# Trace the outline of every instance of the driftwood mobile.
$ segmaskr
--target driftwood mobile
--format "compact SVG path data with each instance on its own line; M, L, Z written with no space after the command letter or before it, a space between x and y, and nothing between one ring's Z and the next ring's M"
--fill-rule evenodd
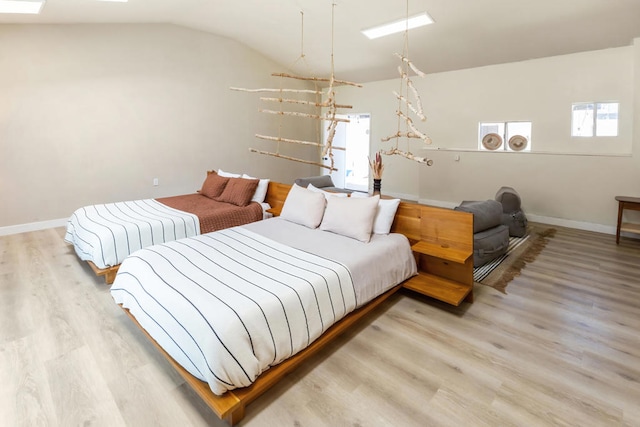
M250 148L250 152L272 156L298 162L315 165L333 171L337 171L333 157L333 150L345 150L341 147L333 147L333 141L339 122L350 122L345 118L336 117L339 109L351 109L353 106L336 103L335 85L348 85L362 88L360 84L335 78L334 69L333 36L333 14L336 4L332 4L331 73L329 78L299 76L285 73L273 73L272 76L281 78L281 84L284 79L293 79L313 82L314 89L269 88L251 89L233 87L229 89L247 92L253 92L278 93L278 97L260 97L262 101L280 104L280 110L262 109L258 110L263 113L278 115L282 117L287 116L306 118L322 122L328 122L326 136L326 140L321 142L320 131L316 141L307 141L282 137L281 133L282 127L282 120L280 123L278 136L272 136L256 134L257 138L276 142L277 146L274 152L266 151ZM288 156L280 153L280 143L298 144L318 147L320 154L320 158L326 158L330 159L330 164ZM313 113L294 111L285 111L282 106L286 104L313 107ZM316 99L312 101L294 98L285 98L285 93L295 95L314 94ZM302 53L292 66L299 61L305 62L304 47L302 42ZM328 83L326 96L320 85ZM326 109L325 114L317 114L318 107ZM301 11L302 19L302 26L304 32L304 15Z
M398 118L397 131L395 134L382 138L381 142L388 142L395 139L394 145L389 149L380 151L387 155L399 155L408 159L431 166L433 164L433 160L423 157L415 156L410 150L410 141L417 139L428 145L432 143L430 138L416 127L410 115L409 111L415 116L422 121L426 121L420 96L411 79L410 72L411 71L420 77L425 77L425 73L419 70L409 59L409 50L408 27L404 30L404 45L402 54L397 53L393 54L400 59L401 63L397 68L400 78L400 88L399 92L393 92L398 101L398 107L396 113ZM406 139L407 145L406 150L400 149L399 142L402 138ZM407 24L408 26L409 8L407 0L406 5ZM410 100L410 94L415 101L415 107Z
M362 87L359 83L335 79L334 70L333 25L335 4L332 4L331 56L331 73L330 78L308 77L282 73L273 73L272 76L281 78L281 86L284 79L295 79L313 82L314 89L271 88L251 89L235 87L229 88L236 91L275 93L280 95L276 97L261 97L261 101L279 103L280 110L261 109L260 112L282 116L289 116L306 118L328 123L326 140L321 142L320 132L318 132L317 141L308 141L282 137L282 119L280 123L278 136L256 134L256 138L277 142L276 150L272 152L250 148L251 152L267 155L326 168L331 172L337 170L334 164L333 149L345 150L341 147L333 147L333 141L339 122L350 122L345 118L336 117L339 109L351 109L351 105L337 104L334 85L346 85ZM384 142L395 141L391 148L379 150L384 155L398 155L429 166L433 165L433 160L413 154L410 150L410 141L417 139L428 145L432 142L430 138L416 127L410 115L412 114L422 121L426 121L420 96L410 77L410 71L421 77L426 76L410 60L408 54L408 27L404 32L404 45L402 54L394 53L402 62L397 68L400 76L400 90L393 92L398 101L397 115L398 121L396 133L380 139ZM283 155L280 151L280 143L308 145L318 147L320 151L320 158L329 158L330 164ZM294 111L286 111L282 108L284 104L309 106L315 109L313 113ZM317 98L313 101L295 98L285 98L285 93L296 95L312 94ZM292 66L299 61L305 62L304 42L302 42L301 54ZM402 138L407 140L407 149L401 149L399 143ZM318 86L327 82L326 99L323 100L324 91ZM324 114L316 114L318 108L326 109ZM304 15L301 11L302 19L302 33L304 33ZM414 99L415 105L411 102L410 97ZM407 19L408 17L408 0L407 1Z

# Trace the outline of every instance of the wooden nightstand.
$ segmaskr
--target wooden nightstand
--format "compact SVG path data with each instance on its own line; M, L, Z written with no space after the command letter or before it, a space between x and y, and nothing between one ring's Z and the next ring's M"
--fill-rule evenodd
M420 241L412 246L418 267L418 275L405 282L404 287L453 305L457 306L470 295L469 302L473 300L473 270L471 264L471 277L469 277L467 264L472 263L472 252L458 248L453 248L445 245Z
M618 215L616 233L616 244L619 244L620 236L621 231L640 234L640 224L628 223L623 223L622 220L623 212L625 209L629 210L633 210L640 211L640 198L623 196L616 196L614 200L617 200L619 204L618 209Z
M465 300L473 303L473 215L466 212L422 205L401 203L392 230L403 230L413 243L412 248L418 268L418 275L406 280L403 287L456 306Z

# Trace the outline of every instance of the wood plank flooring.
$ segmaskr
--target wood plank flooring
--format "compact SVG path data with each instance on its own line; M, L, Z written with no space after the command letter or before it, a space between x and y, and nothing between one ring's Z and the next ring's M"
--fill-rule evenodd
M623 238L617 247L614 236L560 228L541 255L509 284L506 295L485 286L476 286L476 302L454 308L402 290L370 317L248 407L243 426L640 426L640 240ZM223 426L112 301L108 288L62 239L64 229L57 229L0 237L0 424L8 426Z

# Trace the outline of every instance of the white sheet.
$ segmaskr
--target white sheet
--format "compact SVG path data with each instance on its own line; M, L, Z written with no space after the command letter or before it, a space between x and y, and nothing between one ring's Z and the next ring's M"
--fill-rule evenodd
M88 206L76 210L68 220L65 241L72 244L80 259L92 261L99 269L120 264L130 253L148 246L200 234L199 218L195 215L174 209L152 199L131 201Z
M245 225L244 228L255 232L269 238L292 247L343 263L350 269L357 294L358 307L397 284L417 273L415 259L411 251L409 242L405 236L400 234L378 235L372 235L370 242L366 243L329 232L300 226L278 217L268 220Z
M88 206L76 210L67 222L65 241L73 245L78 256L85 261L91 261L100 269L120 264L128 255L137 250L149 246L200 234L200 223L196 215L169 207L153 199L131 201ZM271 207L265 202L260 204L263 210L263 220L273 216L266 211Z
M111 290L114 300L130 311L144 329L180 364L193 375L209 383L213 393L223 394L226 390L250 385L260 373L306 347L334 323L358 306L416 273L416 266L407 239L400 235L378 236L368 244L319 230L313 230L275 218L268 220L151 247L136 252L123 262ZM299 250L284 241L305 246ZM322 256L331 251L331 257Z

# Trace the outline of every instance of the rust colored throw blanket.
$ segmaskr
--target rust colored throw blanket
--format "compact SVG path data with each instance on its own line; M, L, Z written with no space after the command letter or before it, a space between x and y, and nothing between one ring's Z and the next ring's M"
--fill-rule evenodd
M201 234L254 222L263 219L263 211L262 207L259 203L253 202L246 206L242 207L232 204L223 202L219 202L200 194L190 194L156 199L159 202L169 207L196 215L199 219Z

